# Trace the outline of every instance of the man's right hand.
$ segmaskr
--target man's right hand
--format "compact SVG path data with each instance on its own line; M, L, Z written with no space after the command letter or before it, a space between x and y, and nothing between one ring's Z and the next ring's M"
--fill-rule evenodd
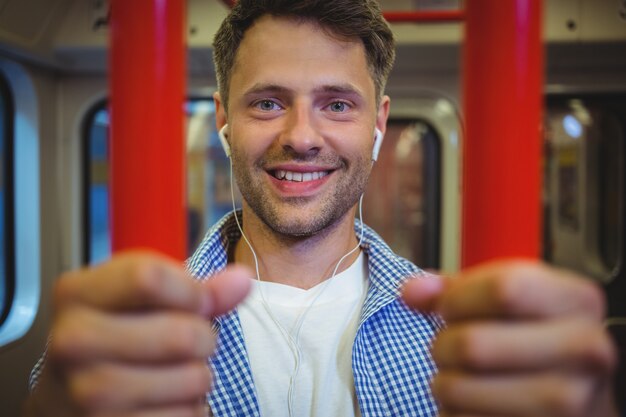
M210 319L230 311L245 297L249 289L252 272L242 267L229 268L207 282L197 282L190 278L179 264L159 255L135 252L121 255L102 265L65 274L56 283L54 294L54 319L46 364L38 385L27 404L27 416L152 416L204 416L204 394L210 390L211 376L206 360L214 351L216 342Z

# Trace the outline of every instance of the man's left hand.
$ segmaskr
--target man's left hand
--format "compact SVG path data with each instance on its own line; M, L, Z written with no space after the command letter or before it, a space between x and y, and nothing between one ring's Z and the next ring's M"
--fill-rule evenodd
M413 279L404 286L402 297L407 305L423 312L438 312L448 324L433 343L432 355L440 371L431 384L433 393L439 404L441 417L461 416L604 417L617 416L611 380L617 363L616 349L603 325L605 302L601 290L590 281L563 270L559 270L537 263L516 261L492 263L470 269L451 279L431 278Z

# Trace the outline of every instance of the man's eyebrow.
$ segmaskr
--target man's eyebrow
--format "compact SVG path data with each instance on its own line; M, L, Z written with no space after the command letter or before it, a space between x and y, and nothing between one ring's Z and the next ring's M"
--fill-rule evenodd
M347 84L334 84L324 85L313 90L316 93L330 93L346 95L355 95L359 97L363 96L360 90L351 84L345 83Z
M246 96L262 94L268 94L270 93L275 94L279 94L284 93L292 91L291 90L283 86L267 83L269 84L263 83L257 83L247 90L245 91L244 95Z

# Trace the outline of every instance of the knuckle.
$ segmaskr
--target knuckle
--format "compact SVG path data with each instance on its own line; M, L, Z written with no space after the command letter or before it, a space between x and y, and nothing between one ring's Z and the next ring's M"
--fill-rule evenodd
M491 281L492 283L491 293L495 308L499 311L511 314L515 313L518 308L520 290L524 283L519 274L513 273L503 275Z
M113 401L112 393L115 391L110 388L116 385L112 373L102 367L95 367L84 371L69 380L69 388L70 396L74 404L83 410L88 410L92 411L104 408Z
M50 357L59 359L70 358L75 355L76 346L75 342L76 334L75 330L72 329L67 326L63 326L54 330L53 336L51 338L49 346Z
M174 413L167 414L173 417L207 417L207 413L205 410L205 406L203 402L202 403L198 402L198 403L191 405L185 407L178 410ZM210 417L213 414L209 414Z
M189 380L190 386L197 390L197 394L201 395L207 392L211 389L212 381L212 374L207 364L203 361L199 361L193 364L190 368L190 375Z
M585 304L588 311L592 314L594 318L599 319L599 320L603 318L607 308L606 303L606 299L602 290L599 286L589 281L585 281L586 286L585 297Z
M455 378L452 374L441 372L433 378L431 385L432 392L440 404L444 406L448 405L452 405L457 397L458 387L458 378Z
M460 330L457 336L457 348L458 360L463 366L475 369L483 367L485 364L485 359L483 353L483 346L482 339L479 333L481 333L473 328L468 328L461 331Z
M69 359L76 357L79 353L82 347L86 345L88 336L86 333L87 329L82 324L81 313L79 309L74 309L59 316L52 331L52 336L50 340L49 351L52 358Z
M554 381L551 389L542 390L544 397L544 405L548 415L552 415L562 417L580 417L586 408L586 404L588 399L588 395L579 383L559 379Z
M159 290L163 287L164 276L159 271L155 264L150 261L148 257L140 257L133 261L130 266L130 274L132 282L131 284L137 296L145 299L149 299L153 298L159 294Z
M194 401L206 395L206 393L210 391L212 380L211 373L206 363L201 361L194 361L181 366L177 371L177 378L178 384L176 397L180 401Z
M56 281L53 286L52 295L52 300L53 306L55 311L63 308L66 303L68 303L71 298L72 290L72 279L74 276L75 272L66 272L59 277Z
M173 317L168 319L167 327L168 331L167 332L168 336L164 347L168 355L179 357L189 357L195 355L202 343L202 336L198 328L189 320L179 317Z
M618 358L618 354L617 349L612 339L605 329L594 323L587 323L588 328L581 331L581 334L588 335L582 339L584 342L580 344L581 348L581 362L588 364L590 369L606 373L612 373L617 366Z

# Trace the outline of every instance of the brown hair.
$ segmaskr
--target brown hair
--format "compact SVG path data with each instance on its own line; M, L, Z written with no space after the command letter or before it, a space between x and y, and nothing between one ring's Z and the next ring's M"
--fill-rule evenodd
M373 0L239 0L231 12L222 23L214 39L214 60L216 67L218 86L225 108L228 109L228 93L231 72L234 66L237 52L246 30L260 17L267 14L294 18L299 20L315 22L330 34L348 39L360 39L363 43L370 72L375 85L377 99L381 98L395 58L395 47L393 35L389 26L383 18L377 1Z

